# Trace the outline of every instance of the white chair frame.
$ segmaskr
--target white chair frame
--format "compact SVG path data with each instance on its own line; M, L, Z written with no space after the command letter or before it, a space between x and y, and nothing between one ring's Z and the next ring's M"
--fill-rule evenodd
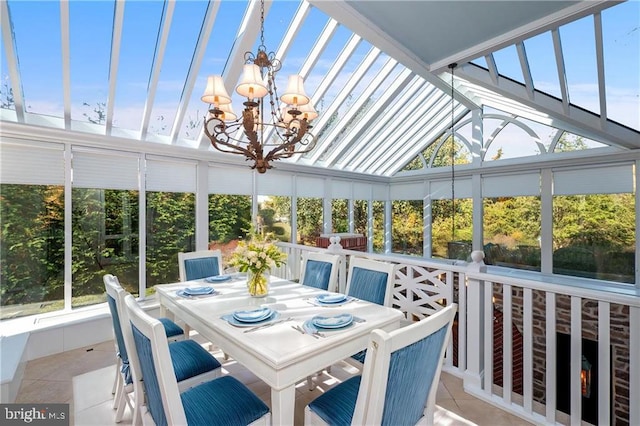
M451 334L452 325L457 309L457 304L452 304L430 316L408 326L389 332L381 330L372 330L352 421L353 425L377 425L381 424L384 409L391 355L394 352L425 338L446 326L447 330L440 354L438 363L428 395L423 415L418 424L433 425L436 395L445 353ZM307 406L305 410L305 425L326 425L323 420Z
M341 259L340 255L331 254L319 252L306 252L303 256L301 267L300 283L303 284L307 263L309 260L313 260L332 264L328 287L327 290L331 292L338 292L338 275L339 263Z
M218 266L219 274L223 274L222 254L221 250L218 249L214 250L203 250L191 252L179 252L178 255L179 277L180 281L187 281L186 277L185 264L185 260L192 259L210 257L217 257L218 261Z

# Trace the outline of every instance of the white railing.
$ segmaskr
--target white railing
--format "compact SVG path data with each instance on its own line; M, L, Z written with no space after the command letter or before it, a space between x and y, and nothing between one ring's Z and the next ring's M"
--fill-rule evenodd
M331 247L326 249L343 257L339 275L340 291L345 290L348 259L353 255L397 263L393 305L404 312L407 320L416 321L453 302L459 303L459 310L444 367L446 371L463 378L466 391L503 409L537 424L580 424L583 400L581 374L583 337L597 342L598 361L593 370L598 372L597 382L591 383L592 389L597 389L598 399L587 403L599 405L596 424L640 424L640 405L634 402L640 395L640 292L633 286L597 282L568 277L546 276L536 273L486 266L481 262L481 255L475 254L473 263L434 260L398 255L380 255ZM559 411L555 405L559 384L556 378L556 360L559 354L555 334L560 331L570 335L570 356L569 414ZM288 263L273 274L295 280L299 278L302 255L308 251L325 251L315 247L281 243L280 247L288 253Z

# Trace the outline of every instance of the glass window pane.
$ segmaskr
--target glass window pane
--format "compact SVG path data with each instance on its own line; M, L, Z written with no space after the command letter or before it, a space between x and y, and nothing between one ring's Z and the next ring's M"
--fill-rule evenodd
M385 228L384 201L372 201L373 215L372 222L373 220L373 253L384 253L385 249Z
M178 265L178 252L189 252L195 250L195 197L193 193L175 192L146 192L146 283L147 289L151 289L154 285L175 282L179 280Z
M9 71L7 66L6 53L4 47L4 43L0 43L0 79L1 77L0 86L0 108L6 109L15 110L15 106L13 96L13 89L9 77Z
M260 196L258 218L258 230L262 229L266 233L272 234L277 240L285 242L291 242L291 197L285 196Z
M433 258L438 258L468 260L471 253L472 227L472 199L456 199L452 207L452 200L448 199L441 200L432 200L432 222L431 226L432 234L432 245L431 249Z
M561 95L552 37L550 32L546 32L526 40L525 39L524 44L535 89L553 96L560 99Z
M483 238L485 258L484 262L488 264L521 269L540 271L541 252L539 243L541 210L539 197L521 196L519 197L489 198L483 200L483 226L484 234Z
M518 54L515 45L511 45L492 53L494 58L498 72L501 75L507 77L520 83L524 84L524 80Z
M246 239L247 232L251 227L251 196L245 195L226 195L214 194L209 196L209 250L221 249L223 256L223 261L225 265L237 245L237 240Z
M421 256L423 255L423 200L394 200L392 203L392 253L407 254Z
M73 239L72 255L73 259L72 294L72 308L100 303L106 301L103 279L104 274L114 274L126 290L138 296L139 279L139 191L72 188L73 215L72 219Z
M8 2L15 40L17 55L26 111L30 112L59 117L63 117L62 72L62 65L60 19L60 2L43 1L29 2L12 0Z
M367 237L368 235L368 200L354 200L354 231Z
M570 103L574 104L598 114L600 113L599 103L598 84L595 50L595 41L593 17L589 16L565 25L559 28L563 51Z
M349 232L349 222L348 199L332 199L331 203L332 213L332 233L345 233Z
M69 5L70 62L71 84L71 118L80 121L87 121L98 124L104 124L106 117L106 105L109 87L108 83L111 48L111 39L113 31L113 21L115 2L94 2L72 1Z
M598 194L591 195L555 196L553 200L553 272L558 274L606 280L624 283L635 283L635 248L636 242L634 194Z
M64 309L64 190L63 186L1 184L0 188L2 195L0 206L0 215L2 219L2 227L0 231L0 268L0 298L1 304L0 319L7 319Z
M316 240L323 231L323 199L312 197L299 197L297 200L297 228L298 234L296 240L298 244L316 246Z
M142 1L126 2L122 34L116 90L114 102L114 126L130 130L140 130L146 100L148 93L148 86L155 49L156 41L159 35L163 6L163 2Z
M640 32L639 28L640 2L636 1L628 1L606 9L602 11L603 41L607 110L608 118L640 131L640 77Z

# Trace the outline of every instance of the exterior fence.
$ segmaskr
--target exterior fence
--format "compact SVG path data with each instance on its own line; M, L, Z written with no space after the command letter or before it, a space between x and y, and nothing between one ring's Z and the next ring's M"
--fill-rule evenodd
M529 421L539 424L603 424L640 425L640 405L632 400L640 395L640 291L631 285L592 282L569 277L565 278L484 265L481 252L473 252L471 263L449 260L433 260L397 255L382 255L341 249L338 245L332 245L326 250L342 256L339 273L339 290L345 292L349 257L354 256L391 262L397 265L392 306L403 311L407 321L417 321L454 302L459 308L444 365L445 371L462 378L467 392ZM288 263L272 273L294 281L299 279L302 256L305 252L325 250L314 247L285 243L278 244L288 255Z

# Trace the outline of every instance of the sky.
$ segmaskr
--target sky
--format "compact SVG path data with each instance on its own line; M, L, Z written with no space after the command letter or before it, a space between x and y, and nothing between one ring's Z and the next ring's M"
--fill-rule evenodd
M63 116L62 69L60 22L60 2L8 0L27 111L59 117ZM72 118L85 122L106 101L109 90L109 73L114 1L87 1L73 0L69 2L70 22L70 59ZM114 126L139 131L144 108L162 20L164 3L159 1L126 1L115 98ZM640 1L632 0L602 11L608 113L610 118L640 131ZM182 91L208 2L180 0L176 4L159 78L159 83L151 113L150 132L168 135L181 98L187 95ZM564 26L560 30L571 102L599 114L593 18L589 16ZM199 134L200 124L189 130L187 125L204 117L207 106L200 99L208 74L222 74L246 6L246 1L222 1L193 92L190 96L181 136L193 138ZM558 97L560 93L551 36L548 32L524 41L536 88ZM329 18L313 7L285 60L278 82L281 91L286 85L286 75L298 72ZM276 51L299 3L292 1L275 1L265 19L265 44L268 50ZM352 33L340 26L305 82L307 93L312 96ZM354 71L371 46L365 40L357 46L355 53L319 106L325 108L350 79ZM518 81L523 79L515 47L510 46L494 53L499 72ZM352 98L365 89L387 57L383 55L359 84ZM9 83L4 42L1 55L3 85ZM237 93L234 97L234 109L239 112L242 101ZM483 65L484 59L480 58L474 62Z

